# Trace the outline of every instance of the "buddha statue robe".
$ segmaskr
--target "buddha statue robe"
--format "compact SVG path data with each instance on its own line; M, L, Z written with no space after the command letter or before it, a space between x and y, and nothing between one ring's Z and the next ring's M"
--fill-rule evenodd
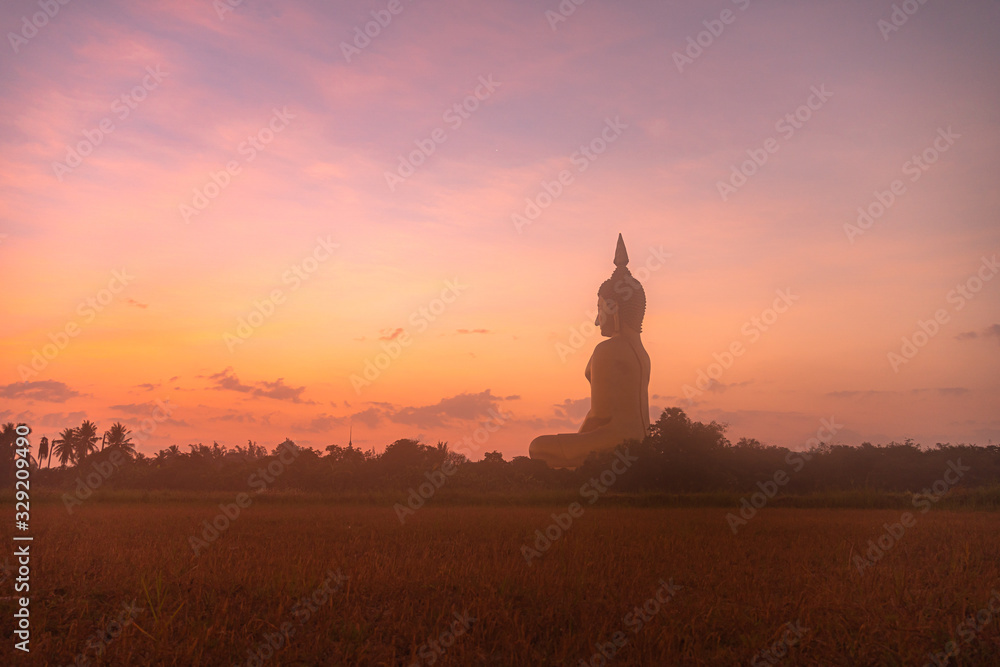
M612 275L598 290L598 314L595 323L607 339L597 345L586 367L585 375L591 386L591 407L578 432L538 436L529 445L530 458L544 460L552 467L576 468L592 453L610 451L627 439L642 440L649 432L648 386L650 375L650 360L642 344L640 335L645 309L645 295L642 287L627 269L628 258L623 239L619 234L615 258L616 269Z

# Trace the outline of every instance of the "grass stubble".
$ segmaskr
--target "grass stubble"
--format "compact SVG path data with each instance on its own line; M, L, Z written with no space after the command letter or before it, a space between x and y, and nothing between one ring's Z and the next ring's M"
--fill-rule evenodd
M591 506L530 566L521 552L567 506L425 506L401 525L390 506L312 502L255 502L196 557L188 541L218 512L218 502L186 499L169 503L89 502L69 516L60 502L33 507L31 654L13 650L11 580L0 604L5 619L0 664L253 665L270 640L272 653L261 664L296 665L467 665L598 665L600 647L615 649L610 664L629 665L799 665L923 665L954 640L960 649L949 665L1000 665L1000 614L959 635L959 625L989 605L991 593L1000 590L1000 514L936 509L924 515L876 562L861 574L852 558L900 518L900 510L767 508L734 535L725 521L726 508ZM94 641L133 600L138 611L116 636ZM668 603L649 605L662 580L678 587ZM801 629L793 646L781 645L790 623ZM332 572L341 572L340 584L315 595ZM472 619L463 630L456 619ZM2 537L12 545L7 526Z

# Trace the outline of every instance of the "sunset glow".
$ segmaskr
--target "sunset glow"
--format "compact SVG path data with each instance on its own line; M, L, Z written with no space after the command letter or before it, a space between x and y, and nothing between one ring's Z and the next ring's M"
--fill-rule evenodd
M824 424L837 424L834 442L995 443L1000 439L1000 236L996 158L1000 153L997 2L927 2L901 20L889 2L562 3L503 2L475 5L398 0L354 3L201 0L154 3L69 2L36 27L37 2L4 3L0 17L8 41L0 65L0 272L4 286L0 420L29 423L38 438L91 419L104 431L116 420L127 424L145 455L174 444L275 445L286 438L320 450L332 443L379 450L400 437L447 443L477 460L488 450L521 457L536 434L576 431L590 406L585 364L601 337L594 325L597 287L610 275L619 232L648 302L642 336L651 360L650 412L681 406L694 420L728 422L728 434L803 450Z

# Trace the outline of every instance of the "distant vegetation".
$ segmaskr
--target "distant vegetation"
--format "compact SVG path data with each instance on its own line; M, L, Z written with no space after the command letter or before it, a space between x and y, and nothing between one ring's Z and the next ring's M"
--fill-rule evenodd
M38 450L32 461L34 483L44 487L69 488L98 468L111 472L102 476L100 484L105 489L168 489L198 491L247 491L248 480L287 448L296 456L268 485L269 489L337 493L405 492L427 481L428 473L455 465L454 473L446 478L447 493L490 494L560 490L572 491L609 468L614 454L594 455L577 471L557 470L522 455L508 462L497 452L486 453L482 461L472 462L443 443L431 446L407 438L390 443L382 454L332 444L322 451L298 447L288 439L270 452L253 442L236 447L189 445L186 452L175 444L151 457L136 452L127 428L117 422L100 439L95 423L86 420L78 428L66 428L51 444L45 437L32 443ZM940 444L924 448L909 440L876 446L866 442L858 447L820 443L801 453L743 438L734 445L725 436L726 424L692 422L680 407L665 409L645 440L625 443L639 462L614 481L613 493L672 494L715 493L752 493L761 490L761 484L777 481L781 495L856 491L893 492L922 492L943 476L953 461L968 469L961 478L963 488L1000 485L1000 447ZM0 433L0 477L8 488L13 480L15 425L8 422Z

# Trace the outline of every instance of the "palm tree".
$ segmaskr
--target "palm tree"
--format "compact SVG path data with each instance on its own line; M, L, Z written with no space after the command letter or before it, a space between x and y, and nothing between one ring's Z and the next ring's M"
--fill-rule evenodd
M16 426L13 422L9 422L4 424L0 433L0 442L2 442L4 446L8 446L13 449L18 435L16 430Z
M136 452L134 444L129 436L131 431L120 422L116 422L112 426L104 435L108 448L118 448L130 458L134 456Z
M76 431L76 458L77 462L81 461L88 455L97 449L96 445L98 438L96 424L86 419Z
M0 434L0 474L3 478L3 482L6 484L8 477L13 478L14 472L14 452L17 436L16 425L12 422L5 423Z
M65 467L69 463L75 463L77 450L76 445L77 433L76 429L70 428L65 428L53 442L53 449L62 467Z
M40 438L39 445L38 459L40 466L41 461L45 459L50 456L50 449L49 442L47 437L44 436Z

